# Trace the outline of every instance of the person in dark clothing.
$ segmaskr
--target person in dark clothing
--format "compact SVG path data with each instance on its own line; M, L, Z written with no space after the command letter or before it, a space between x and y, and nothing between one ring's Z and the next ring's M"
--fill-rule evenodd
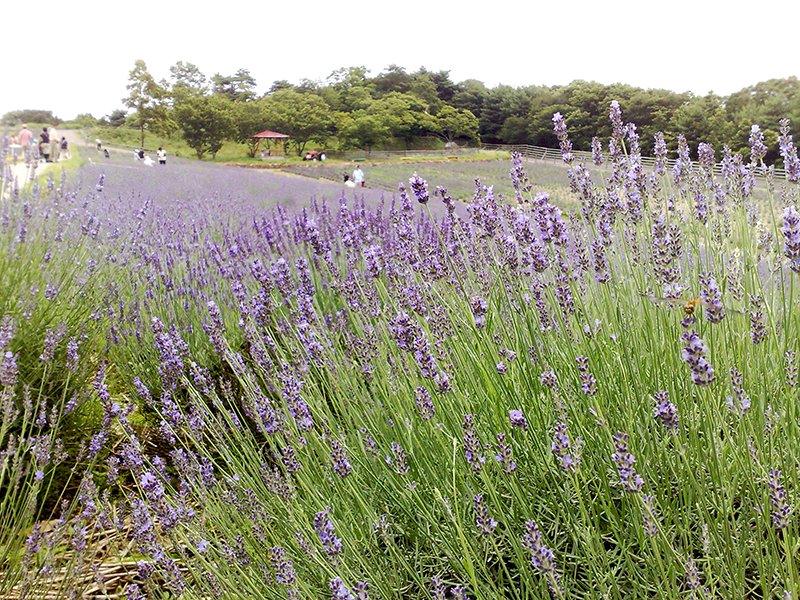
M47 128L43 128L42 133L38 136L40 137L39 148L40 153L44 158L46 162L50 162L50 140Z

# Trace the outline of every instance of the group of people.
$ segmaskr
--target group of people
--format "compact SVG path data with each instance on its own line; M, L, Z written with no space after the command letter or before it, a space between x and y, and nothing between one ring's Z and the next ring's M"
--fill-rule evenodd
M65 137L59 134L55 123L50 127L44 127L39 135L37 139L27 125L23 125L18 135L10 137L12 146L17 145L25 152L31 151L34 155L38 155L40 160L49 163L67 159L71 157L68 143Z
M135 160L143 162L147 166L151 166L156 163L147 155L145 153L143 148L141 148L134 150ZM166 165L166 158L167 154L163 147L159 147L157 151L157 160L160 165Z
M345 185L349 187L365 187L365 178L364 173L360 167L361 166L357 166L351 174L345 172L343 175L343 180Z

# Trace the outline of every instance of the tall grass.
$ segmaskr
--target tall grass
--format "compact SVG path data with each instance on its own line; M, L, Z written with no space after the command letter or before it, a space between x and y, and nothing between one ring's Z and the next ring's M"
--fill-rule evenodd
M55 572L41 568L61 559L74 591L108 558L88 558L94 532L115 529L135 542L138 576L126 581L126 597L364 598L571 598L798 597L797 525L792 511L798 488L798 272L800 261L797 176L776 183L758 161L747 165L723 150L721 176L714 176L712 148L704 146L694 162L682 142L675 169L642 170L635 131L612 105L613 137L606 166L595 180L588 165L574 162L564 122L555 118L571 188L581 209L562 213L515 156L510 167L515 202L500 204L492 188L480 183L463 218L448 194L414 174L385 205L369 206L359 199L315 200L299 211L253 209L228 197L182 198L178 190L111 196L101 183L56 186L7 203L2 245L27 268L10 276L11 290L3 299L5 357L15 358L14 378L2 381L7 414L0 439L8 489L19 472L26 483L0 511L6 587L29 595L46 589ZM73 432L64 403L74 388L84 402L76 484L50 537L30 526L45 515L28 498L39 495L34 456L16 453L16 440ZM63 332L48 363L26 348L45 339L45 329ZM44 398L50 421L35 416L32 381L53 381ZM768 209L753 200L756 176L767 175ZM780 143L787 164L797 161L786 133ZM58 289L57 302L39 296L52 281ZM64 233L43 262L61 220ZM78 364L66 340L82 342Z

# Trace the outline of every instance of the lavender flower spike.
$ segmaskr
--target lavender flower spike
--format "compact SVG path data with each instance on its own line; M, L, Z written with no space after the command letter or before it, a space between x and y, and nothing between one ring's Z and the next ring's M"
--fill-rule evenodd
M418 176L415 171L413 175L409 180L410 187L417 200L420 204L427 204L430 198L427 186L427 182Z
M520 427L523 431L527 431L528 427L527 422L522 410L514 409L509 411L510 423L512 427Z
M708 386L715 380L714 369L707 361L704 356L707 349L703 340L700 338L695 330L684 332L682 339L686 344L682 354L682 358L690 367L692 372L691 376L693 383L699 386Z
M498 524L497 521L490 516L484 502L484 498L482 494L474 495L474 509L476 513L476 523L483 535L490 535Z
M661 422L662 426L673 434L679 434L679 417L677 413L677 408L673 403L668 400L668 391L660 391L655 393L653 397L656 402L656 406L654 412L654 417Z
M772 513L773 523L776 529L784 529L792 522L789 518L792 512L792 508L787 501L786 488L781 484L782 471L771 468L769 474L770 499L773 509Z
M644 484L643 478L638 474L633 466L636 460L635 456L628 452L627 445L627 434L620 432L611 437L614 441L616 452L611 456L618 468L621 482L626 492L633 493L637 493L641 492Z
M552 596L559 598L564 598L564 591L560 584L560 580L556 570L555 557L553 551L545 546L542 540L541 533L535 521L530 520L526 522L527 533L523 537L522 544L532 552L531 560L535 569L546 578L547 584Z
M795 206L789 205L784 210L782 214L782 222L781 231L784 237L784 255L791 260L790 267L795 272L800 274L800 214Z

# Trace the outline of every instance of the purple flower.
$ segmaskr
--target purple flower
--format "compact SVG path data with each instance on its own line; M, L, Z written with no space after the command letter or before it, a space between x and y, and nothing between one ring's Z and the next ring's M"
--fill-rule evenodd
M643 527L646 535L650 536L654 536L658 534L657 518L654 503L654 499L652 495L644 494L643 493L642 498L643 509L642 513L643 521Z
M667 160L667 148L663 132L658 131L654 137L654 147L653 152L655 159L654 169L656 174L661 175L665 174L665 168Z
M66 369L73 373L77 372L79 363L78 352L78 340L74 336L69 339L67 346L67 352Z
M375 457L379 456L380 452L377 448L377 444L369 431L365 428L361 428L360 432L362 435L362 441L365 447L366 451L371 454Z
M643 478L635 471L634 464L636 460L635 456L628 452L627 445L627 434L618 431L612 438L615 445L616 452L612 454L612 458L617 466L621 482L626 492L633 493L637 493L641 492L644 482Z
M785 168L787 181L790 183L796 183L800 182L800 161L798 158L796 148L793 143L791 134L789 133L790 129L790 122L787 118L780 120L780 131L779 142L780 152L783 159Z
M378 520L373 521L373 531L384 544L389 544L389 526L388 519L387 515L380 515Z
M469 599L466 593L466 589L462 586L454 586L450 592L455 600L469 600Z
M555 112L552 118L554 126L554 130L559 141L559 145L561 149L563 161L567 164L573 163L574 158L572 151L572 145L568 137L566 124L563 117L560 112Z
M721 302L721 292L713 274L704 271L700 274L699 281L701 286L700 295L701 300L706 303L705 317L707 321L714 323L718 323L725 317L724 308Z
M285 550L279 546L270 547L269 553L270 559L275 576L276 582L287 587L287 594L288 600L295 600L299 598L299 594L296 584L296 572L293 566L292 561L287 558Z
M581 437L576 437L573 444L570 438L570 433L567 425L564 420L560 420L555 424L553 440L551 446L551 450L562 468L565 472L572 473L576 472L581 463L581 452L583 443Z
M535 521L531 520L525 522L527 531L522 540L523 545L532 552L531 560L535 569L546 578L548 587L552 595L560 598L564 596L564 592L560 584L560 580L556 570L556 565L553 551L544 545L541 533Z
M599 166L603 164L602 143L598 137L593 137L591 142L592 154L592 160L594 165Z
M792 512L792 508L787 501L787 496L785 487L781 484L782 471L771 468L769 474L770 501L772 505L772 513L773 523L776 529L784 529L792 522L789 518Z
M579 377L581 381L581 388L585 395L589 396L593 396L597 393L598 389L596 384L596 380L593 375L588 369L588 358L584 356L580 356L575 359L578 366L579 372Z
M330 439L331 449L331 457L333 461L333 468L339 477L343 478L350 474L352 466L349 462L346 447L334 439Z
M430 582L432 587L430 591L431 596L435 600L445 600L445 586L439 577L433 577Z
M335 529L333 524L329 517L330 507L324 511L319 512L315 514L314 523L314 527L318 534L323 546L324 552L328 555L330 563L334 566L338 565L339 561L338 557L342 550L342 541L335 534Z
M699 571L693 558L689 557L689 558L685 565L686 584L689 589L694 592L700 588L701 584Z
M477 296L472 298L470 302L472 309L474 321L476 328L484 328L486 324L485 316L488 310L487 302L482 298Z
M424 387L417 387L415 390L417 408L422 419L426 421L430 420L435 414L435 408L428 390Z
M47 330L45 338L44 349L40 356L40 360L45 363L49 363L52 361L55 351L56 346L66 332L66 327L62 325L54 331L50 329Z
M415 171L413 175L409 180L410 187L417 200L420 204L426 204L430 198L427 186L427 182L419 177Z
M791 261L790 266L794 272L800 273L800 214L795 206L789 205L784 210L781 216L783 222L781 227L781 231L784 237L784 254Z
M337 576L330 581L330 589L332 593L332 600L357 600L346 586L340 577Z
M443 187L438 187L436 191L442 198L442 200L446 207L449 215L455 212L455 203L448 193L447 189Z
M474 495L474 509L476 513L476 523L483 535L490 535L498 524L489 514L484 502L484 498L482 494Z
M522 165L522 155L518 152L513 152L511 156L512 164L512 168L510 172L510 176L518 204L528 200L521 193L528 193L532 188L528 175Z
M734 396L727 396L727 402L730 411L742 416L751 408L751 399L744 393L743 386L743 380L742 375L735 368L730 370L731 382Z
M17 355L16 355L10 351L6 351L3 356L1 364L0 362L0 384L12 389L17 381L18 370L16 360Z
M654 417L661 422L662 426L673 434L679 434L679 417L677 413L677 407L668 400L668 391L659 391L654 394L654 399L656 402L654 413Z
M786 374L786 385L792 388L796 387L798 383L798 368L796 364L796 357L795 352L791 350L787 350L785 354L785 365L784 369Z
M517 466L511 457L511 449L510 445L506 443L506 434L498 433L497 436L498 443L496 446L497 453L495 457L497 462L501 465L504 473L509 474L513 473Z
M682 354L682 359L690 366L692 382L699 386L709 386L715 379L713 367L706 360L704 356L707 349L704 343L695 330L683 332L682 339L686 344Z
M551 370L541 373L540 380L542 384L551 389L555 389L557 385L557 380L555 372Z
M522 431L528 431L528 421L525 417L521 410L517 409L512 409L508 411L508 418L511 423L511 427L518 427L522 429Z
M475 430L474 415L468 414L464 416L464 422L462 426L464 433L463 439L465 458L475 472L480 471L485 461L485 457L481 455L481 445Z
M623 136L625 128L623 124L623 119L621 109L618 100L612 100L610 104L609 117L612 124L612 129L614 137L618 138Z
M764 142L764 137L758 125L754 124L751 127L751 132L749 140L751 148L751 164L755 165L761 162L765 155L767 154L768 150Z
M410 470L404 450L399 443L391 442L392 456L386 456L386 463L394 468L395 472L399 475L407 474Z

